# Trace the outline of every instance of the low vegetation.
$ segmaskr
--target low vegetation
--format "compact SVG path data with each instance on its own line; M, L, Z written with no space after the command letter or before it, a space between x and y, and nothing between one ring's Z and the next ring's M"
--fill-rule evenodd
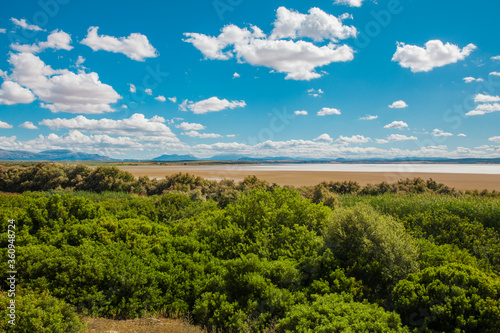
M158 181L144 177L137 179L115 168L35 164L27 166L3 166L0 170L0 191L22 194L0 196L0 247L7 249L7 220L16 219L16 261L18 276L16 296L18 323L14 329L4 320L0 321L0 331L19 332L80 332L88 322L86 318L135 319L184 314L205 331L249 332L496 332L500 326L500 203L497 193L462 193L430 180L415 179L363 187L354 182L324 183L311 187L297 188L281 187L250 176L240 183L228 180L210 181L180 173ZM0 317L7 318L7 283L0 284ZM7 252L2 250L0 269L7 272Z

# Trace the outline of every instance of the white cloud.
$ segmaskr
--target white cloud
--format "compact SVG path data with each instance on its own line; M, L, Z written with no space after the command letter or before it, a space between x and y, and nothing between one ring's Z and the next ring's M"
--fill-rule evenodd
M128 106L124 104L121 106L123 109L128 109Z
M356 27L343 25L342 19L326 13L320 9L315 7L311 8L308 12L310 14L302 14L296 11L290 10L284 7L278 7L276 15L276 19L273 24L274 28L269 39L293 38L292 39L305 37L310 38L315 41L320 42L326 39L335 42L342 39L355 38L357 33Z
M153 58L158 56L157 50L150 44L148 39L146 36L139 33L132 33L127 37L123 37L117 38L112 36L98 35L98 31L99 27L89 27L86 38L81 41L81 43L90 47L94 51L103 50L116 53L121 53L133 60L139 61L143 61L147 58Z
M79 57L78 55L78 57L75 64L76 64L77 67L82 65L86 60L85 58L80 55Z
M467 137L467 135L462 133L460 133L456 136L461 137Z
M133 84L129 84L129 91L132 93L136 93L137 90L135 85Z
M234 134L228 134L230 135L226 135L226 137L236 137L236 135Z
M500 60L500 55L496 56L491 57L492 60Z
M165 102L166 100L166 98L164 96L160 95L156 97L155 96L155 100L157 100L161 102Z
M500 76L500 72L493 72L489 73L489 75L496 76Z
M319 111L317 112L317 116L334 115L339 115L341 114L340 110L334 108L330 108L324 107Z
M191 43L208 59L228 60L234 57L241 63L245 62L251 65L268 67L278 72L287 74L285 79L300 80L310 80L323 76L314 69L336 62L343 62L353 60L353 49L345 44L341 46L331 42L327 45L317 46L310 42L300 40L296 41L288 39L275 39L278 29L272 39L268 38L257 26L252 26L250 30L246 28L242 29L234 25L226 25L218 36L209 36L197 33L185 33L185 42ZM318 22L317 26L308 21L312 26L305 26L299 25L291 30L300 35L307 35L322 38L327 36L325 28ZM283 6L283 11L287 11Z
M222 137L221 135L213 133L200 133L196 131L192 130L193 131L186 132L181 134L191 137L196 137L204 139L205 138L218 138Z
M500 143L500 136L494 136L496 137L492 137L487 140L497 143Z
M364 117L361 117L358 119L363 120L373 120L378 118L378 115L368 115Z
M52 49L59 50L63 49L68 51L74 49L70 44L72 40L70 35L65 32L61 30L54 30L47 38L47 42L41 42L29 45L27 44L20 44L16 43L9 46L14 50L20 52L38 53L46 49Z
M165 140L176 141L177 139L170 129L164 124L165 120L163 117L155 116L149 119L142 114L135 113L129 118L116 120L104 118L98 120L94 119L89 119L81 115L71 119L63 119L59 118L53 119L45 119L38 124L46 126L54 130L66 129L113 135L121 135L142 136L146 137L151 136L163 136Z
M336 140L335 141L336 144L342 145L357 144L361 144L366 143L371 141L372 140L368 137L365 137L361 135L354 135L350 137L345 137L341 135L340 135L338 139Z
M116 111L109 105L118 101L122 97L110 86L100 82L98 74L94 72L88 73L80 72L76 74L67 70L55 70L48 66L38 57L30 53L10 53L9 63L13 66L12 72L10 78L22 86L29 89L42 101L41 106L47 108L53 112L62 112L95 114Z
M183 122L182 123L175 126L177 128L179 128L185 131L195 131L204 130L206 127L201 124L197 123L193 123Z
M396 52L391 60L399 63L401 67L410 68L412 72L427 72L435 68L458 62L460 60L464 60L469 54L477 48L474 44L470 44L462 49L455 45L448 43L444 44L439 40L431 40L426 43L425 48L412 45L406 45L403 43L398 43Z
M177 102L177 98L175 96L173 97L168 97L167 99L172 102L175 103Z
M8 129L13 128L13 126L5 122L1 121L0 122L0 129Z
M25 19L21 19L19 20L15 18L12 17L11 20L14 24L23 28L27 30L40 31L45 31L45 29L43 29L35 25L29 25Z
M316 90L312 88L308 90L307 91L308 95L314 97L319 97L325 92L321 89Z
M466 82L465 83L477 82L481 82L485 81L481 78L467 77L466 77L462 79Z
M324 141L331 142L333 141L333 137L332 139L329 134L325 133L323 134L322 134L312 141Z
M27 121L19 125L19 127L32 130L38 129L39 128L32 123L33 122Z
M453 134L451 133L445 132L439 129L435 129L432 131L432 135L437 137L444 136L453 136Z
M477 94L474 99L475 102L478 103L497 102L499 102L500 101L500 97L498 96L493 96L485 94Z
M6 33L6 29L4 28L0 28L0 33L4 33L5 34Z
M185 111L189 110L196 114L203 114L209 112L214 112L221 111L227 109L234 109L240 107L245 107L246 105L245 101L229 101L226 99L222 99L222 100L217 97L213 97L197 102L192 102L185 99L182 104L178 105L181 111Z
M470 116L483 115L489 113L497 112L500 111L500 103L495 103L491 104L481 104L476 107L476 109L466 113L466 116Z
M152 91L151 89L147 88L146 90L145 88L145 93L151 96L153 92Z
M384 126L384 128L393 129L393 128L397 129L408 128L408 124L402 121L393 121L393 122Z
M347 5L351 7L361 7L362 3L365 0L335 0L334 3L334 4L339 5Z
M375 139L376 143L379 144L384 144L389 143L389 141L384 139Z
M388 142L393 141L403 141L414 140L418 140L418 138L414 136L409 136L398 134L392 134L388 136L387 139Z
M24 88L17 83L12 81L4 81L0 88L0 105L28 104L33 102L37 98L33 94L29 89Z
M233 75L233 78L239 78L240 77L240 73L239 75L236 71Z
M401 100L400 100L393 102L390 106L389 104L389 108L394 108L398 109L403 108L407 108L408 106L405 101Z
M303 110L297 110L293 112L295 113L293 114L298 115L308 115L308 112Z

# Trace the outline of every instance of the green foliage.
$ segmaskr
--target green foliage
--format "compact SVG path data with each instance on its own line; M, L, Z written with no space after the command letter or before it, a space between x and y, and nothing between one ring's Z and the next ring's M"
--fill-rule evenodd
M0 322L0 331L6 332L17 333L35 332L40 333L65 333L80 332L84 326L81 320L72 307L65 303L65 302L54 297L45 292L39 293L34 293L29 291L25 291L21 293L18 292L15 297L15 325L11 325L8 321L12 319L6 315L11 313L9 308L11 298L7 296L7 293L0 291L0 315L2 319Z
M381 333L402 332L408 332L410 331L402 327L400 317L396 314L391 312L387 312L382 308L374 304L353 302L352 296L336 294L326 294L326 295L315 297L313 301L304 304L300 304L293 306L283 319L279 320L277 326L276 332L324 333L347 332L377 332Z
M396 311L401 314L403 322L422 331L431 332L497 332L500 325L500 279L495 276L490 276L475 268L460 264L452 264L435 267L429 267L418 273L410 275L408 279L400 281L394 290L394 299Z
M335 211L325 232L325 244L339 260L349 273L361 280L370 288L369 292L373 295L384 291L411 272L415 272L418 268L417 259L417 247L412 237L406 234L404 227L392 218L378 214L374 209L368 206L359 205L349 209L339 209Z
M385 183L361 188L356 182L328 182L299 189L272 185L253 176L238 183L231 180L211 181L183 173L170 175L160 180L143 177L137 179L119 169L39 163L20 166L0 166L0 191L24 192L20 195L0 195L0 248L8 247L7 226L9 219L16 219L16 262L19 285L27 291L18 297L28 305L20 313L31 318L24 331L39 332L44 324L52 331L70 331L80 323L75 313L125 319L153 313L191 313L196 322L214 330L256 332L272 331L287 332L400 332L409 329L433 332L494 332L498 326L500 242L499 237L500 205L495 193L461 194L431 180L409 179L392 184ZM7 271L7 252L0 253L0 270ZM5 281L0 287L0 303L5 300ZM399 315L408 327L402 328Z

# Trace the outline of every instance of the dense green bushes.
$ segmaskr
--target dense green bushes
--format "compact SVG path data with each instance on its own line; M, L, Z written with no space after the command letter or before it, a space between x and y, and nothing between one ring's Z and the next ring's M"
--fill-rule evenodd
M132 318L152 313L191 313L195 322L213 330L259 332L269 331L286 332L405 332L413 329L423 332L493 332L500 326L499 303L500 296L498 219L500 212L499 199L429 193L432 183L417 181L402 185L423 189L423 193L363 195L354 183L326 183L296 190L275 186L251 177L238 184L232 181L211 182L184 174L173 175L160 181L135 180L114 170L101 170L91 177L95 170L79 167L78 175L58 178L62 189L46 192L26 192L21 195L0 195L0 247L7 248L6 228L9 219L16 219L18 285L25 291L16 300L28 305L19 308L19 318L31 318L22 329L32 332L77 330L81 324L75 313L118 318ZM105 185L100 193L64 190L65 182L74 182L68 188L83 189L88 179L101 179ZM147 197L135 194L127 187L130 182L149 191L161 193ZM37 172L40 180L44 174L58 175L55 171L42 165ZM12 170L9 177L25 180L26 188L33 185ZM6 252L2 251L0 270L6 271ZM0 304L5 304L7 297L0 291ZM3 281L0 290L7 290Z
M0 331L4 332L19 333L35 332L40 333L67 333L80 332L83 328L83 323L72 307L67 304L63 301L51 296L47 292L35 293L28 291L18 292L15 298L15 325L12 325L7 322L12 319L6 315L10 312L8 308L10 300L6 293L0 291L0 316L3 320L0 320Z

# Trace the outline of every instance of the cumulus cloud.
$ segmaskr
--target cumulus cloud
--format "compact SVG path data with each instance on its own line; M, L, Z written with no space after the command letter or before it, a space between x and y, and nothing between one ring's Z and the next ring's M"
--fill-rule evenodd
M390 106L389 104L389 108L397 108L395 109L407 108L408 106L405 101L401 100L400 100L393 102Z
M218 138L222 137L221 135L213 133L200 133L196 131L193 130L188 132L182 133L182 135L186 135L190 137L197 137L202 139L207 138Z
M236 71L233 75L233 78L239 78L240 77L240 73L239 75Z
M462 79L466 82L465 83L477 82L481 82L485 81L481 78L467 77L466 77Z
M319 97L325 92L321 89L316 90L312 88L308 90L307 91L308 95L314 97Z
M35 43L30 45L26 44L21 44L15 43L10 45L11 49L20 52L38 53L46 49L52 49L59 50L63 49L68 51L74 49L70 44L72 40L70 35L65 32L61 30L54 30L47 38L47 42L43 42Z
M4 81L0 88L0 105L28 104L33 102L36 98L30 90L25 88L21 86L17 83L12 81Z
M500 72L490 72L489 75L496 76L500 76Z
M361 7L362 3L365 0L335 0L334 3L334 4L339 5L347 5L351 7Z
M33 122L27 121L18 126L25 129L27 129L34 130L39 128L32 123Z
M349 137L345 137L341 135L340 135L338 139L335 140L335 143L341 145L357 144L361 144L366 143L371 141L372 140L368 137L365 137L361 135L356 135Z
M0 28L0 33L6 33L6 29L4 28Z
M155 96L155 100L157 100L161 102L165 102L166 100L166 98L164 96L160 95L156 97Z
M482 115L486 114L500 111L500 103L496 103L490 104L492 103L488 103L486 104L481 104L477 106L475 110L470 111L466 113L466 116L471 116Z
M221 111L227 109L233 109L246 106L245 101L229 101L226 99L220 99L217 97L212 97L201 101L195 102L184 100L179 106L180 111L191 111L196 114L204 114L204 113Z
M467 137L467 135L462 133L460 133L456 136L461 137Z
M500 143L500 136L494 136L496 137L491 137L487 140L497 143Z
M341 114L341 111L335 108L330 108L324 107L324 108L317 112L317 116L334 115L332 114L339 115Z
M147 58L153 58L158 56L158 52L150 43L147 37L139 33L133 33L126 37L117 38L112 36L100 35L98 33L99 27L91 27L88 29L87 36L81 42L81 43L90 47L94 51L103 50L115 53L121 53L133 60L139 61L143 61Z
M453 136L453 134L451 133L445 132L439 129L435 129L432 131L432 135L437 137L444 136Z
M76 74L67 70L54 70L35 55L30 53L10 53L9 63L12 65L12 73L9 77L20 85L30 90L42 101L41 106L47 108L53 112L62 112L95 114L116 111L109 105L118 101L121 97L112 87L101 82L97 73L93 72L89 73L80 72ZM26 100L29 100L29 94L25 92Z
M303 110L297 110L293 112L295 113L293 114L298 115L308 115L308 112Z
M152 91L151 89L147 88L146 90L145 88L145 93L151 96L153 92Z
M44 31L46 30L39 27L40 26L32 25L28 24L26 20L24 19L19 19L21 20L12 17L11 20L14 24L27 30L40 31Z
M328 16L327 21L331 19L326 13L320 14L318 8L306 15L290 11L281 6L278 13L289 13L292 17L300 17L298 24L292 24L293 20L278 16L271 37L267 37L260 28L252 25L250 29L229 25L225 26L218 36L209 36L198 33L185 33L185 42L191 43L196 48L208 59L227 60L236 57L239 63L245 62L254 66L262 66L270 68L277 72L286 73L285 79L300 80L310 80L323 76L314 69L333 63L353 60L353 49L346 45L338 45L332 42L322 46L317 46L313 43L300 40L282 39L276 39L280 36L298 37L307 36L314 39L335 38L347 37L355 34L355 29L349 32L335 32L333 28L324 22L319 17ZM289 26L287 33L285 26ZM314 24L315 19L320 20Z
M491 57L492 60L500 60L500 55L496 56Z
M318 42L320 42L326 39L334 42L345 39L356 37L357 31L355 27L351 26L347 26L342 23L343 17L339 18L326 13L320 9L315 7L311 8L307 14L302 14L296 11L290 10L284 7L278 7L274 24L274 28L269 38L273 39L291 38L293 39L306 37Z
M177 128L179 128L185 131L190 131L194 130L195 131L204 130L206 127L201 124L197 123L193 123L183 122L182 123L175 126Z
M379 144L384 144L389 143L389 141L384 139L375 139L376 143Z
M474 101L477 103L498 102L500 101L500 97L498 96L493 96L485 94L480 94L480 93L476 95L475 94Z
M378 118L378 115L366 115L365 117L361 117L358 119L363 120L373 120Z
M414 140L418 140L418 138L414 136L409 136L398 134L392 134L388 136L387 139L388 142L395 141L403 141Z
M136 91L136 86L133 84L129 84L129 91L132 93L136 93L137 89Z
M439 40L430 40L425 44L425 48L413 45L407 45L403 43L398 43L396 52L393 56L392 61L398 62L402 68L410 68L412 72L427 72L435 68L458 62L459 60L463 60L468 56L477 48L474 44L470 44L461 49L457 46L449 43L443 44L443 42Z
M100 119L89 119L82 115L69 119L63 119L59 118L53 119L45 119L38 123L54 130L66 129L75 130L86 132L107 134L112 135L150 136L161 136L171 141L177 141L177 139L170 129L164 124L166 121L163 117L155 116L149 119L142 114L135 113L129 118L116 120L104 118Z
M8 129L13 128L13 126L5 122L1 121L0 122L0 129Z
M175 103L177 103L177 99L174 95L174 97L168 97L167 99L172 102Z
M333 141L333 137L332 139L329 134L325 133L323 134L322 134L315 139L313 140L316 141L324 141L331 142Z
M408 128L408 124L402 121L393 121L393 122L384 126L384 128L393 129L397 129Z

